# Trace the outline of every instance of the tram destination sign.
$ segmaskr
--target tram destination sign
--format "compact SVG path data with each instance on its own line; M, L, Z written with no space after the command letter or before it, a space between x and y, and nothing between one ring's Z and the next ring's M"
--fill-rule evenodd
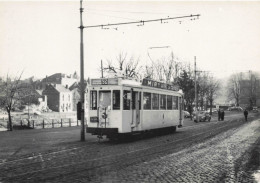
M179 91L179 86L177 85L172 85L156 81L148 79L143 79L142 85L151 87L165 89L175 91Z
M102 78L100 79L91 79L91 85L117 85L118 83L118 79L116 78Z

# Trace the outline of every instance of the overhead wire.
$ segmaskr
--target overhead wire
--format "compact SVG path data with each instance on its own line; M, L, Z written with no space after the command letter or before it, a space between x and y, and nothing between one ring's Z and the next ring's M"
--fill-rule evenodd
M174 13L170 12L172 13L164 12L153 12L137 11L132 11L116 10L110 10L98 9L86 8L87 11L100 11L105 12L103 11L107 12L122 13L137 14L160 14L169 15L167 14L176 15L183 15L183 13Z
M163 21L168 20L181 19L188 18L197 17L197 19L199 18L200 14L196 14L196 15L191 14L191 15L184 16L172 17L164 18L156 19L142 20L138 21L126 22L116 23L106 24L92 25L88 26L84 26L84 28L88 28L103 27L101 28L105 27L119 25L136 24L140 24L144 25L144 23L152 22L156 22L161 21L159 22L163 23Z
M134 19L122 17L110 15L98 13L91 12L87 12L90 14L94 14L102 16L110 17L123 19L130 20L138 21L136 20L138 19Z

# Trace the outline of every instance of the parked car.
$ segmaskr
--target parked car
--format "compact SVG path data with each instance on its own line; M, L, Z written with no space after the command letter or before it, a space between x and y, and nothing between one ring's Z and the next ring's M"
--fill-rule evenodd
M257 107L253 107L252 112L258 112L258 108Z
M229 106L228 111L243 111L243 108L241 107L230 107Z
M218 109L216 108L212 108L212 113L217 113L218 111ZM210 112L210 109L208 109L207 112Z
M189 118L190 117L190 113L187 111L183 111L184 117L185 118Z
M211 114L210 116L209 112L205 111L198 111L198 120L199 122L204 121L202 122L209 121L211 120ZM197 122L196 118L196 114L194 112L193 115L194 122Z

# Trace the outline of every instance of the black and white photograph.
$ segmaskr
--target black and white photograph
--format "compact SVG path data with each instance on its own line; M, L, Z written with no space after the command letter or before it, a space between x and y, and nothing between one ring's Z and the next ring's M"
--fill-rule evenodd
M0 0L0 183L123 183L227 183L260 183L260 0L250 1L185 1L169 0L163 1L145 0L141 1L133 0L126 1L120 0Z

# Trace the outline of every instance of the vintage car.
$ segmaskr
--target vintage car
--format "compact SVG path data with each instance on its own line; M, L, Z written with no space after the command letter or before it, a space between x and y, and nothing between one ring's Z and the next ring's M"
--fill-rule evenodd
M199 122L203 121L203 122L212 120L211 119L211 114L210 116L209 112L205 111L198 111L198 121L196 119L196 113L193 113L193 116L194 122L198 122L199 121Z
M189 118L190 117L190 113L187 111L183 111L183 114L185 118Z
M258 108L257 107L253 107L252 112L258 112Z

